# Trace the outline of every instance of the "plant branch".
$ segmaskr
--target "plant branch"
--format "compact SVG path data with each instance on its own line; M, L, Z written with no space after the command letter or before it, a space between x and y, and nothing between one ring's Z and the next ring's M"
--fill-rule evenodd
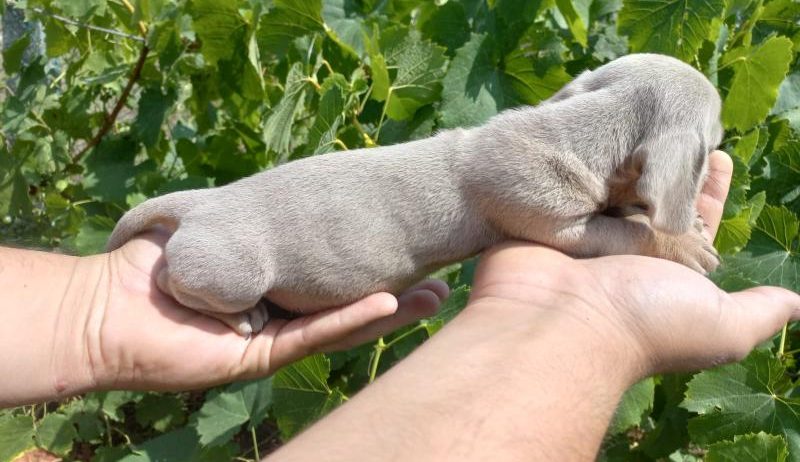
M59 21L63 23L87 29L109 34L144 43L145 39L142 37L126 33L116 30L79 22L60 15L47 12L40 8L33 8L32 10L37 14L43 15Z
M107 132L111 129L119 114L126 102L131 92L134 85L139 78L149 52L149 49L145 44L142 48L138 59L133 70L130 75L128 81L112 111L106 117L103 125L92 139L88 142L86 146L73 157L73 162L77 163L89 150L98 145Z

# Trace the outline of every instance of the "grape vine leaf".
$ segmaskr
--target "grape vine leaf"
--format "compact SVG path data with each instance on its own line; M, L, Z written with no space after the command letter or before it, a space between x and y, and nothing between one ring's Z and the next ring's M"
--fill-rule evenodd
M0 460L5 461L9 461L14 459L26 450L35 447L33 438L34 432L33 420L30 416L20 415L16 416L4 413L0 415Z
M103 16L106 6L106 0L57 0L53 2L55 6L59 7L67 16L82 18L91 14Z
M739 252L749 241L751 237L752 229L756 224L758 218L766 203L766 194L762 191L755 195L748 201L746 205L740 208L736 215L721 220L717 234L715 238L714 245L720 254L734 254Z
M159 140L161 135L161 128L165 120L166 115L169 110L175 103L177 96L173 88L163 92L160 88L154 87L145 88L140 96L137 116L134 125L136 128L139 138L145 146L150 147L154 146Z
M136 407L135 412L136 421L141 425L146 427L150 426L157 431L164 432L171 428L181 424L185 421L185 415L184 402L175 394L153 394L146 395Z
M782 114L796 109L800 107L800 72L794 72L785 77L778 90L778 96L773 107L770 112L770 114Z
M483 34L473 34L468 42L457 50L443 81L441 112L441 126L448 128L479 125L507 107L522 104L536 104L550 96L571 79L560 64L560 56L564 50L554 42L549 32L537 24L531 27L520 40L517 49L500 59L496 41L490 36Z
M276 418L283 439L287 439L318 419L340 404L345 399L345 395L337 388L331 388L327 382L330 372L330 360L322 354L318 354L306 358L291 365L280 369L273 378L273 412Z
M264 50L272 52L278 56L282 56L286 53L288 44L294 39L311 33L325 31L325 25L321 16L322 0L275 0L272 8L262 18L257 30L259 46Z
M724 54L721 60L721 67L731 66L733 70L733 75L728 93L723 104L722 119L726 128L735 128L741 132L747 131L765 118L777 100L779 87L787 74L792 57L792 42L788 38L777 36L751 47L737 47Z
M564 17L575 41L579 43L584 49L588 46L589 6L593 2L585 0L555 0L558 9Z
M257 426L266 417L267 409L271 404L273 392L272 379L262 379L246 382L238 382L230 385L223 390L209 395L200 410L193 416L200 442L204 446L218 446L228 442L239 430L242 424L249 421L251 427Z
M327 34L330 37L341 47L348 52L360 57L365 53L365 36L363 20L350 12L357 8L355 4L354 0L324 0L322 8L321 16L324 22Z
M330 152L335 150L336 133L344 120L345 99L343 87L335 83L328 86L320 99L319 106L316 117L309 133L308 140L308 151L316 154Z
M800 227L800 220L790 211L784 207L766 206L759 216L753 229L750 241L746 248L738 254L723 258L723 268L718 271L715 280L723 282L728 277L740 277L758 284L778 285L795 291L800 288L800 259L798 259L798 231Z
M458 49L443 80L441 114L441 125L446 128L470 126L478 125L499 112L505 106L501 78L502 71L498 68L494 54L495 46L492 36L472 34L470 40L462 47Z
M784 392L792 386L787 376L785 366L768 351L756 350L740 363L727 365L699 373L689 382L685 400L681 406L700 415L689 420L689 432L695 442L702 444L712 443L733 437L738 434L762 431L773 434L783 435L788 443L792 461L800 461L800 399L787 397Z
M405 120L411 118L417 109L436 100L441 90L441 79L445 74L447 63L443 48L421 38L420 33L414 29L410 31L404 28L395 28L384 31L380 41L385 69L379 70L383 80L373 86L372 98L385 103L385 114L396 120ZM382 66L381 59L372 59L372 66ZM394 73L394 77L387 86L384 79Z
M767 199L770 203L783 204L795 211L800 212L800 175L800 141L792 140L765 156L769 164L769 170L757 181L759 186L763 185L767 195Z
M621 433L633 426L639 425L643 418L653 407L655 392L655 383L654 378L650 377L635 384L624 393L618 405L608 431L612 435Z
M238 450L233 443L217 446L204 446L200 444L199 438L194 428L189 426L178 429L158 436L133 447L133 453L120 458L113 456L117 454L109 454L108 460L114 460L120 462L211 462L235 460Z
M788 448L785 440L780 436L760 432L756 434L736 435L732 441L724 441L710 445L705 457L705 462L784 462L788 455Z
M724 0L691 1L679 0L625 0L618 16L618 29L621 34L628 36L631 50L635 52L653 52L667 54L688 62L695 56L703 41L709 37L713 20L722 16L725 6Z
M285 84L285 91L280 101L274 108L264 124L263 133L263 138L267 148L277 153L283 161L287 159L291 151L290 147L291 139L291 128L298 112L302 106L305 98L306 82L306 77L304 73L302 63L297 62L290 67Z
M426 321L425 326L428 336L432 336L464 309L468 302L470 294L470 287L466 285L462 285L457 288L452 290L448 297L435 315Z
M202 44L201 51L210 64L215 65L221 60L230 59L237 50L237 46L231 46L241 41L241 37L246 28L246 24L239 13L236 1L227 1L221 2L214 0L192 0L193 7L191 11L194 24L194 29Z
M446 47L449 54L457 49L470 39L470 27L464 6L460 2L449 1L441 6L436 6L429 16L422 21L421 28L423 33L437 43Z
M66 456L72 448L73 442L78 436L72 421L66 415L59 413L50 413L45 416L37 425L34 437L38 446L43 448L54 454L61 456Z

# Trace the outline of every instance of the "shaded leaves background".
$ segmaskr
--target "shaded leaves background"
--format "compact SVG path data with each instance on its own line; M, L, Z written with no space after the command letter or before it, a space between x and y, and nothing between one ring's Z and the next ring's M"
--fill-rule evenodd
M391 144L426 137L438 129L477 125L503 109L542 101L583 70L594 68L625 53L649 51L674 55L699 69L717 86L724 101L725 149L733 155L737 171L716 245L725 258L714 282L731 291L767 282L800 291L798 250L800 227L800 67L796 59L800 38L800 4L790 0L536 0L329 0L229 0L30 0L1 3L4 34L0 107L0 238L4 243L88 254L100 251L114 223L124 211L147 198L182 189L218 186L297 158L334 151ZM228 385L203 392L170 394L111 392L0 412L0 460L10 460L36 446L69 460L184 461L249 460L263 455L342 402L438 330L467 303L473 261L439 271L455 291L440 314L379 341L344 353L314 356L282 370L270 379ZM696 374L657 376L634 386L623 399L604 445L602 460L800 461L800 408L796 356L800 341L791 327L780 355L775 340L739 363Z

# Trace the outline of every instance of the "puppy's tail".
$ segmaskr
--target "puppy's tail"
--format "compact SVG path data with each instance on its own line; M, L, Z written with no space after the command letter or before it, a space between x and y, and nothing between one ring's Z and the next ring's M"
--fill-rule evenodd
M197 202L196 195L198 191L181 191L150 199L144 202L125 213L116 225L106 245L106 250L111 251L117 249L138 234L157 224L165 225L172 233L177 228L182 218Z

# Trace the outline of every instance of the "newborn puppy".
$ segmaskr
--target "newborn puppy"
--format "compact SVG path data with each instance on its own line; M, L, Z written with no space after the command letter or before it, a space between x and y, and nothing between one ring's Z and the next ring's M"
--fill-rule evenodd
M304 314L345 304L382 290L396 294L441 266L467 258L498 242L511 238L540 242L577 257L623 254L640 254L670 259L704 273L719 264L713 247L705 240L694 204L707 167L707 155L721 142L720 101L715 89L700 72L673 58L650 54L629 55L582 74L541 105L502 112L481 127L443 131L428 139L374 149L339 152L295 161L219 188L178 192L144 202L123 216L107 244L110 251L157 222L175 230L166 246L167 268L158 276L159 287L185 305L222 319L244 336L260 330L267 319L264 297L288 310ZM630 210L642 212L640 217L629 217Z

